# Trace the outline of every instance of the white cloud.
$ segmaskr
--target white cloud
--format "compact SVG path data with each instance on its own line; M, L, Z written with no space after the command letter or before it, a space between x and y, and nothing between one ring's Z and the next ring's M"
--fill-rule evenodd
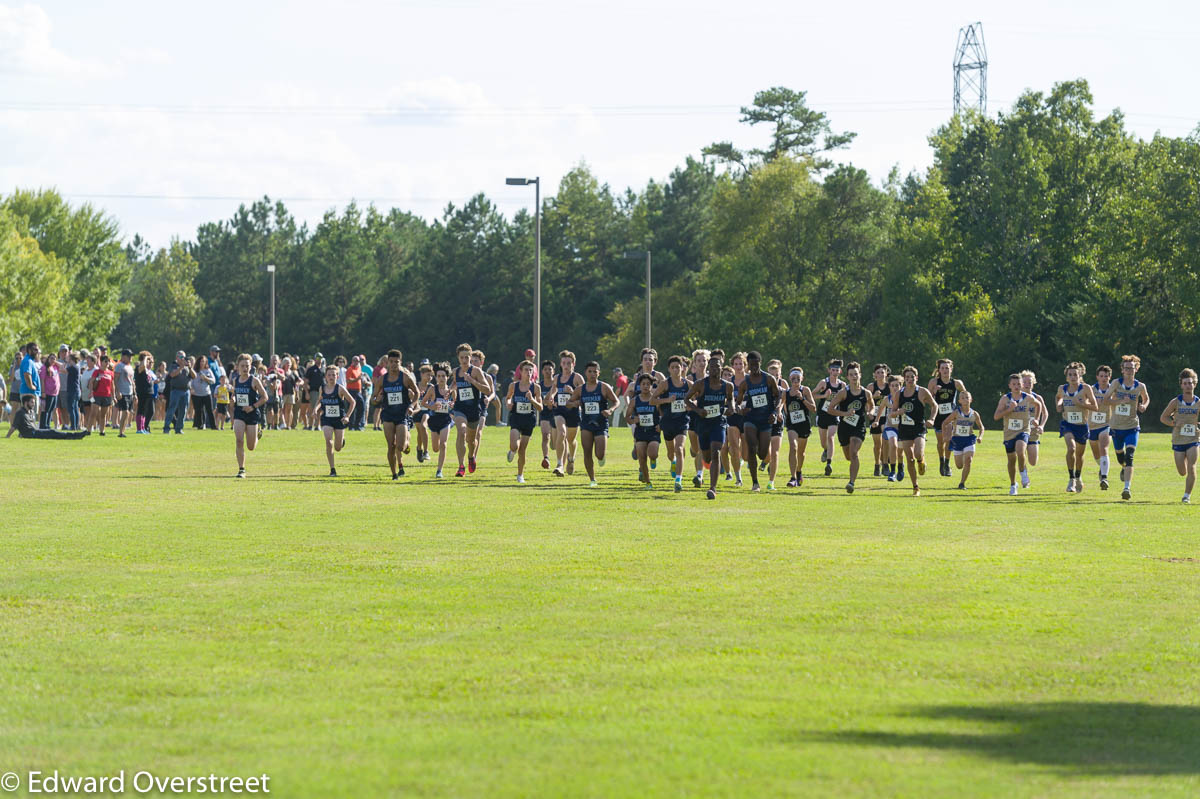
M75 58L54 47L50 36L52 28L50 18L40 7L30 4L17 7L0 6L0 74L79 77L105 75L112 71L104 65Z

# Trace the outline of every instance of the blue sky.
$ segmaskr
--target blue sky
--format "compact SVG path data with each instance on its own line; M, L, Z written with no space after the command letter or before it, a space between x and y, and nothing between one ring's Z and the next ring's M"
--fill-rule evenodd
M174 236L191 237L200 222L230 217L237 204L266 194L285 198L296 216L311 221L353 197L436 217L446 205L483 190L509 213L532 201L527 190L503 186L507 175L541 175L549 192L570 167L584 161L617 191L660 178L714 139L756 144L761 137L737 123L738 109L760 89L777 84L808 91L811 105L830 114L834 128L858 131L857 142L840 156L882 180L894 164L904 172L929 165L927 137L950 113L955 36L960 26L981 19L988 47L990 112L1002 110L1027 87L1046 91L1057 81L1083 77L1091 83L1099 115L1120 106L1137 135L1186 135L1200 122L1193 44L1200 36L1200 4L1159 2L842 4L781 2L545 2L541 0L339 3L210 0L204 4L46 2L0 6L0 188L54 186L74 200L87 198L116 216L125 234L140 233L158 247Z

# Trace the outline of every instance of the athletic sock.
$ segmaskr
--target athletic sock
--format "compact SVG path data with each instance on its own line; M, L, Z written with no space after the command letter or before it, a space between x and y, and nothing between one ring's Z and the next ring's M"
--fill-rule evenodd
M1101 476L1106 479L1109 471L1109 456L1104 455L1099 458L1099 464Z

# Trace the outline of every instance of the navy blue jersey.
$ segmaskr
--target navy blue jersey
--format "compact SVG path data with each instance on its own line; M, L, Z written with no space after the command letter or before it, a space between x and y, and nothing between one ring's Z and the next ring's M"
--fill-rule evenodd
M455 386L455 397L457 402L464 404L477 403L479 399L478 395L479 391L460 371L460 367L456 367L454 372Z
M598 382L595 387L589 389L586 384L581 388L580 407L583 421L592 424L602 425L607 423L607 419L602 412L608 408L608 402L604 395L602 383Z
M700 417L702 424L711 425L717 424L722 425L726 424L725 413L727 409L728 391L732 384L722 378L716 388L712 386L709 379L705 378L699 404L700 408Z
M644 400L639 393L635 398L634 403L634 412L635 410L634 422L638 428L647 429L655 427L660 422L660 413L658 408L653 402L653 398L649 400Z
M757 421L767 421L774 410L770 401L769 375L761 372L756 383L748 373L745 379L745 394L746 408L744 413L747 418Z
M534 390L532 384L526 389L521 389L519 382L513 384L512 403L512 415L518 417L531 423L534 419L535 411L531 403L534 396Z
M685 399L690 387L685 379L681 385L676 386L668 376L666 397L671 400L670 405L662 406L668 409L661 414L663 419L671 421L681 420L687 417Z
M244 382L239 378L235 376L234 381L234 400L235 408L241 410L249 412L258 401L259 397L253 385L254 380L253 376L248 377Z
M320 414L323 425L333 420L340 421L345 414L345 404L338 386L335 385L331 394L323 386L320 396Z
M402 372L392 379L390 374L386 375L381 382L382 407L393 414L400 415L407 413L409 404L409 396L405 386L405 378Z

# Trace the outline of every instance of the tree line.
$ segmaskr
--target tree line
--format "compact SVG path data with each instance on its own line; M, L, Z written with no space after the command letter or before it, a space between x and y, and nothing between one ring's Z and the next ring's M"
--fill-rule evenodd
M754 348L817 376L828 357L916 366L927 376L938 356L954 358L960 376L987 396L1003 390L1008 371L1033 367L1048 389L1072 359L1093 367L1134 351L1145 363L1142 376L1159 397L1175 393L1178 370L1198 365L1200 136L1137 138L1126 130L1119 110L1097 119L1087 82L1071 80L1046 93L1029 91L997 117L955 115L929 137L935 161L925 172L873 183L865 172L832 158L854 135L832 130L826 116L807 107L804 93L780 87L760 92L742 112L742 122L770 130L769 145L749 150L719 141L640 191L615 192L582 164L569 172L543 206L543 351L571 348L582 359L633 367L644 340L644 262L621 257L629 248L653 252L654 344L661 354L699 347ZM276 264L278 351L376 354L397 345L411 356L447 357L462 340L479 347L507 369L530 343L534 253L533 216L524 210L507 219L483 193L429 221L399 209L350 206L329 211L312 227L297 222L283 203L266 197L155 251L138 236L123 245L116 220L90 205L71 206L52 190L14 192L0 203L0 343L11 352L21 339L88 344L103 341L165 355L218 342L227 351L267 351L269 282L264 264Z

